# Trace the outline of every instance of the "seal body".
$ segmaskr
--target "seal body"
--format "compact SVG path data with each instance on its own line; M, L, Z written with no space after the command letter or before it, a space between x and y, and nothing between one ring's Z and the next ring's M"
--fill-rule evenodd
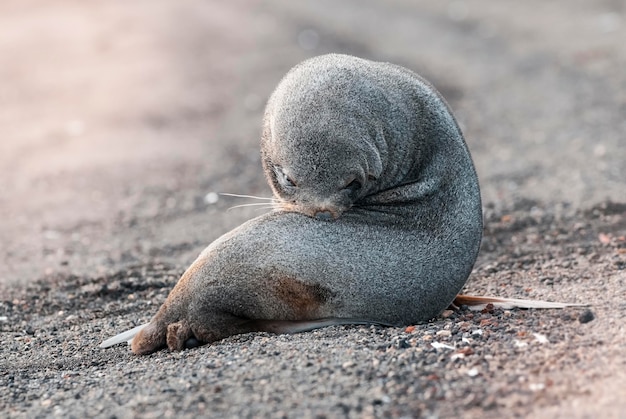
M404 325L432 319L450 304L467 280L476 258L482 234L482 211L477 177L463 136L445 101L432 86L411 71L393 64L373 62L349 56L331 54L310 59L293 68L279 84L266 106L261 144L263 169L281 209L253 219L211 243L184 274L154 318L132 339L132 350L143 355L163 347L180 350L189 342L209 343L233 334L254 331L292 332L332 324L365 322Z

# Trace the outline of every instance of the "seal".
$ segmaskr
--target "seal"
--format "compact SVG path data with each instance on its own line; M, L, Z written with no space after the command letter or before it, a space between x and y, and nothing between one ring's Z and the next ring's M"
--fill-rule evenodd
M482 212L478 181L468 148L448 105L434 87L412 71L390 63L374 62L346 55L330 54L309 59L290 70L270 97L265 110L261 143L262 166L279 208L247 222L211 243L185 272L151 322L103 342L103 348L130 339L132 352L143 355L165 347L176 351L192 345L210 343L231 335L253 331L296 332L334 324L365 323L404 325L430 320L450 305L467 280L477 256L482 236Z

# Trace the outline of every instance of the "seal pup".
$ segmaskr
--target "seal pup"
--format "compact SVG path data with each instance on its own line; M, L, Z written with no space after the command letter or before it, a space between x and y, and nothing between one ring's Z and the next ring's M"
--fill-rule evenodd
M150 322L103 342L102 348L130 339L133 353L146 354L165 347L177 351L193 344L210 343L230 335L254 331L295 332L335 324L371 323L405 325L429 320L448 307L467 280L478 253L482 231L481 199L477 177L465 140L447 104L435 88L412 71L390 63L374 62L346 55L331 54L308 59L290 70L270 97L264 115L261 145L262 167L280 208L251 220L212 242L186 271Z

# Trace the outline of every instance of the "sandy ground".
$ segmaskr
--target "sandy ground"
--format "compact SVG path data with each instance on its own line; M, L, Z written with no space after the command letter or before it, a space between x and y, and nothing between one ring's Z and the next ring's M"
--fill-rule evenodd
M624 417L626 403L626 331L623 320L626 281L626 5L619 1L490 2L486 1L321 1L299 2L135 1L131 2L7 0L0 3L0 391L0 410L5 417L91 416L348 417ZM481 180L486 222L483 248L465 291L472 293L588 303L590 309L452 312L414 329L335 327L297 335L248 334L182 353L159 352L147 357L135 357L122 347L102 351L96 347L102 339L150 319L184 269L204 246L258 212L248 209L227 210L240 202L224 198L210 204L205 196L217 192L270 195L261 173L258 142L263 102L284 73L303 58L327 52L341 52L405 65L431 80L449 101L464 130Z

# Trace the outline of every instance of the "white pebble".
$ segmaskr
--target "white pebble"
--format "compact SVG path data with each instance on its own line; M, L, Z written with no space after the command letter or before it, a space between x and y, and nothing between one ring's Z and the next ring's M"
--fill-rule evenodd
M450 349L454 350L455 348L455 347L445 344L438 342L432 342L431 345L433 348L438 349Z
M539 391L545 389L545 384L541 383L533 383L529 384L529 389L532 391Z
M210 192L206 194L204 198L204 202L207 204L213 204L217 203L219 199L219 195L217 193L213 192Z
M512 342L514 342L515 347L522 348L527 346L529 345L525 342L516 339Z

